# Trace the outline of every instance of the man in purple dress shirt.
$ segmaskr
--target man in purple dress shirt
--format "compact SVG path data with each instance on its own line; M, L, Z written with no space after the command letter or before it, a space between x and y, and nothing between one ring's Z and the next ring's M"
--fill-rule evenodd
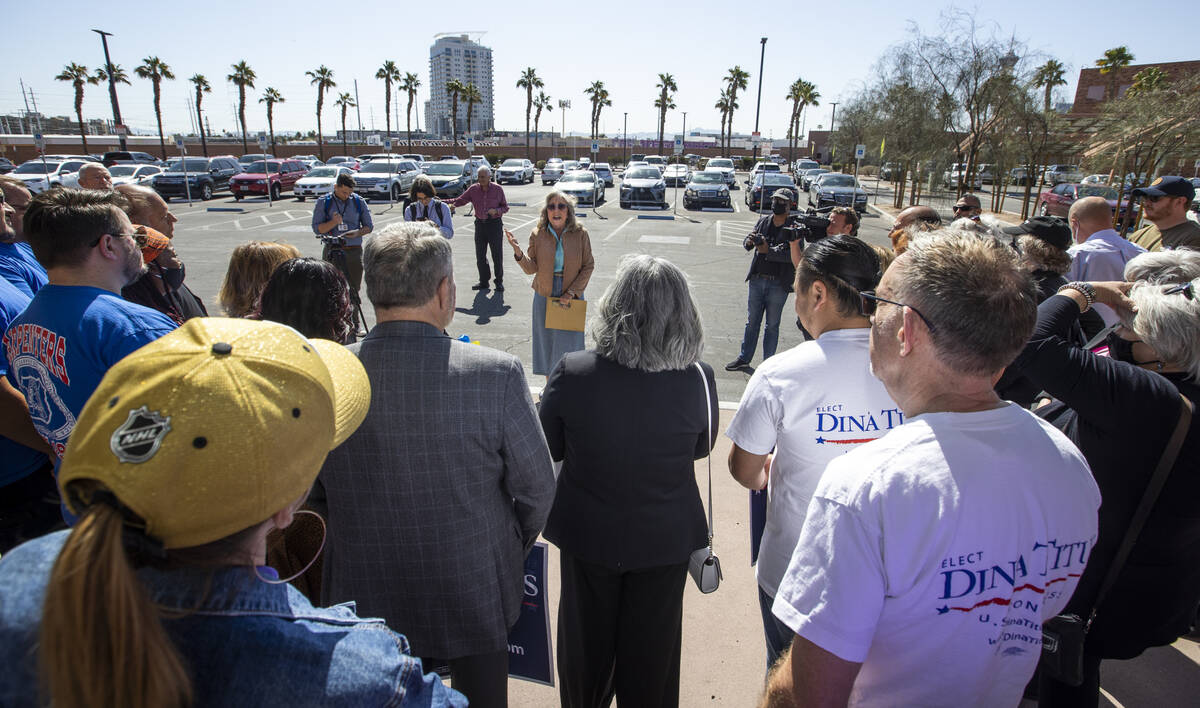
M477 183L468 188L459 197L445 202L450 205L452 213L456 207L469 203L473 204L475 219L475 246L479 280L471 289L476 290L487 290L491 272L486 259L487 251L490 246L495 272L495 288L497 292L503 292L503 261L501 253L503 238L502 216L509 210L502 187L491 182L491 169L482 165L477 172Z

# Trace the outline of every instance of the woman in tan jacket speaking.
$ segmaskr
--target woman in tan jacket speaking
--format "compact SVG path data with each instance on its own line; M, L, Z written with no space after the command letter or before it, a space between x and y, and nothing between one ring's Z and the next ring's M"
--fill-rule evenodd
M552 190L547 194L536 229L531 234L527 250L523 252L515 236L509 231L505 231L506 238L513 248L516 261L525 272L534 276L532 287L534 291L532 331L533 335L533 373L547 376L565 353L584 349L584 333L580 332L545 328L547 306L568 307L571 299L584 299L584 291L594 269L594 264L588 231L576 222L574 200L559 190Z

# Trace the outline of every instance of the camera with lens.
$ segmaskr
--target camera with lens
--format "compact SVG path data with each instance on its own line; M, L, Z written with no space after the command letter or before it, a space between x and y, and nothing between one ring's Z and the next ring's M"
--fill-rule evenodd
M347 243L346 237L335 235L323 234L318 236L322 243L334 248L344 248Z
M817 210L810 207L806 211L795 216L793 229L799 233L795 239L801 238L810 243L826 238L830 220L827 215L832 207L827 207L822 210Z

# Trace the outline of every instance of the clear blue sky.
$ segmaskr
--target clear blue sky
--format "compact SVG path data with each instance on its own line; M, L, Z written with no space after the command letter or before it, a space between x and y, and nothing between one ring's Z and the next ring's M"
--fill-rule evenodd
M906 39L911 22L932 33L946 4L873 0L816 3L715 1L611 3L597 4L501 2L418 3L424 10L412 16L404 3L364 1L352 3L297 0L259 12L264 3L220 0L203 4L129 1L113 2L5 3L4 62L0 71L0 114L23 108L19 79L34 90L39 110L47 115L73 115L73 88L52 79L66 63L77 62L92 69L103 64L101 44L92 28L109 30L113 61L128 70L133 85L118 87L123 117L135 129L154 128L151 84L132 75L143 58L154 54L171 66L178 79L164 84L164 122L167 133L189 130L186 99L192 92L187 77L202 72L214 86L204 103L213 130L235 130L236 89L225 80L232 63L245 59L259 76L246 113L250 131L266 130L265 106L256 102L265 87L276 87L288 101L276 107L276 132L314 129L315 93L303 73L323 63L334 70L339 91L352 89L357 78L364 127L383 127L384 90L373 74L386 58L422 78L416 112L428 97L428 50L436 32L485 31L481 42L493 49L497 128L524 130L525 96L514 84L524 66L535 66L553 100L571 99L567 131L587 133L589 105L582 91L594 80L604 80L614 105L603 112L602 131L619 135L624 111L629 113L629 132L657 131L654 84L659 71L673 74L679 86L667 131L679 131L685 110L689 128L719 128L716 102L726 70L737 63L752 75L735 120L735 131L748 132L753 129L761 36L767 37L760 126L764 136L782 137L790 107L783 96L797 77L816 83L822 106L809 111L807 129L829 124L830 103L850 96L870 78L873 65L887 48ZM1091 65L1107 48L1124 43L1141 63L1200 59L1195 30L1200 23L1200 2L1169 3L1152 11L1124 2L1097 0L1084 4L1012 0L962 6L1005 37L1014 34L1035 52L1056 58L1067 66L1069 84L1058 91L1059 100L1072 100L1079 69ZM88 86L84 106L85 117L112 117L105 86ZM335 131L341 118L328 98L323 118L326 133ZM55 29L51 35L36 30L46 17ZM548 117L559 127L563 120L556 108Z

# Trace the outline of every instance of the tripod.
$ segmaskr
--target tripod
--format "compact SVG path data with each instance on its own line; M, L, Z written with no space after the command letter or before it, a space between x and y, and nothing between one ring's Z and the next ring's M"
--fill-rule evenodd
M325 236L321 240L329 247L324 259L336 267L346 279L348 286L353 313L353 320L355 329L354 340L366 335L368 328L361 305L361 300L358 290L351 284L347 267L345 250L346 238L337 236L333 237Z

